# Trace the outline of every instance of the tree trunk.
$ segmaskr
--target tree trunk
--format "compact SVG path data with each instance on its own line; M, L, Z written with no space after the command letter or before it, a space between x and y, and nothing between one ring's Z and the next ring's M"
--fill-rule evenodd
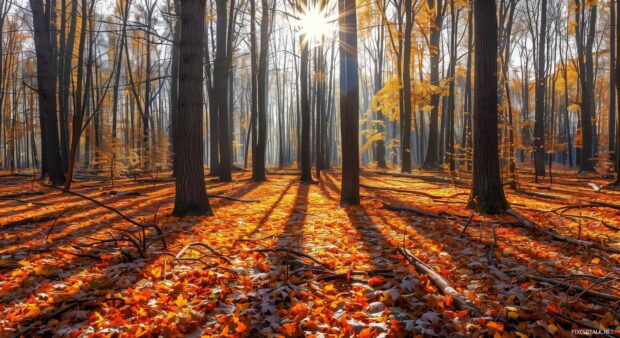
M536 182L539 177L545 177L545 130L544 123L545 109L545 105L546 71L545 44L547 35L546 26L547 0L542 0L541 11L540 32L538 46L538 56L536 76L535 95L535 113L534 136L534 150L535 176Z
M301 182L312 182L310 150L310 107L308 81L309 51L307 37L303 32L300 36L301 53L299 79L300 85L301 131L300 161L301 171ZM306 7L306 0L302 0L302 7Z
M203 113L203 91L202 87L203 73L202 61L204 57L203 45L205 12L205 0L182 0L180 17L181 25L179 76L179 91L177 125L179 131L183 129L183 133L175 133L178 149L175 155L175 170L176 174L175 187L176 188L173 215L177 216L192 215L213 215L207 195L204 181L203 148L202 135Z
M228 79L229 73L227 67L227 0L216 0L217 13L216 24L217 33L216 38L216 50L214 76L214 83L218 105L219 143L219 172L220 180L224 182L228 182L232 180L231 151L231 142L228 131L229 127L228 110Z
M262 10L260 38L260 53L258 62L257 83L258 89L257 98L258 114L257 123L258 125L256 151L253 155L253 175L252 179L257 182L266 181L265 168L266 147L267 135L267 108L268 87L267 74L270 30L269 5L267 0L261 0L262 4Z
M411 151L411 112L412 108L411 99L411 72L410 68L411 64L411 37L413 26L413 15L412 0L404 0L405 16L405 22L403 60L403 115L402 138L401 151L402 163L401 172L407 173L411 172L411 160L412 156Z
M503 212L509 207L504 195L504 191L500 174L498 149L497 72L497 58L498 54L497 35L496 4L494 0L476 0L474 6L475 62L474 103L473 120L474 124L473 145L474 160L473 169L473 185L469 200L468 207L482 213L493 214Z
M359 109L359 90L357 44L357 24L355 0L339 0L339 12L340 64L340 100L342 156L342 183L340 203L344 205L359 204L359 135L358 131Z
M53 58L51 43L51 38L49 27L51 9L49 1L45 10L42 0L29 0L33 18L34 40L37 59L37 76L40 112L44 123L40 126L45 130L42 134L42 138L41 142L45 156L45 167L42 171L46 171L53 185L61 185L65 183L65 177L62 166L58 129L56 98L56 64Z
M439 155L439 104L441 96L439 93L431 93L431 103L432 109L430 118L428 147L425 160L422 168L428 170L438 170L440 160ZM441 30L443 19L443 4L444 0L435 0L435 17L432 25L429 42L430 54L430 77L431 85L435 86L439 86L439 54ZM433 4L433 0L430 0L429 3Z

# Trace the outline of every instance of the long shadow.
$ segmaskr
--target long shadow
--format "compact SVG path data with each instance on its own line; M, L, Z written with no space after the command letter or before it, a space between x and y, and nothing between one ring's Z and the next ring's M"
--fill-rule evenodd
M309 203L308 199L309 191L309 185L300 182L296 195L294 205L284 228L282 232L277 239L276 244L278 249L292 249L299 250L301 246L305 221Z
M278 198L266 212L264 216L260 219L257 225L249 232L244 235L250 238L261 230L263 226L269 219L273 213L280 204L283 199L291 188L295 182L290 182L278 197Z

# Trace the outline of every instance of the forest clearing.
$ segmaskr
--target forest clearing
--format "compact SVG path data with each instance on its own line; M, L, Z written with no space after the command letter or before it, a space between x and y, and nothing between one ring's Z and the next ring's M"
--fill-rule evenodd
M0 337L294 337L539 337L620 336L620 66L620 4L613 0L0 0Z
M479 216L466 209L468 189L459 184L434 180L437 176L422 173L416 178L365 170L361 176L361 205L339 207L339 171L325 171L319 184L300 184L291 170L270 175L269 182L249 182L247 174L235 174L232 183L206 182L210 194L231 199L212 198L215 217L170 217L175 183L165 179L114 181L91 177L78 178L72 191L94 199L146 227L147 231L89 200L46 187L26 177L2 177L2 195L0 205L1 231L0 324L3 336L93 333L130 335L250 336L355 335L362 337L422 335L460 335L569 336L572 329L605 328L613 335L618 326L620 235L620 206L616 204L620 192L611 190L594 191L587 183L603 184L599 179L563 174L553 186L532 184L524 173L521 187L540 196L505 190L514 210L535 224L535 228L527 228L511 215ZM418 259L453 287L457 295L448 294L429 275L406 259ZM598 249L553 238L542 230L570 238L603 246ZM130 232L139 245L145 233L146 251L128 240ZM155 223L164 236L152 227Z

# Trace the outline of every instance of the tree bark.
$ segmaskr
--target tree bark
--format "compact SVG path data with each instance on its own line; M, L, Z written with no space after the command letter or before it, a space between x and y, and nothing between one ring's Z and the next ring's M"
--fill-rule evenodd
M203 149L202 134L203 112L203 91L202 87L203 73L202 61L204 57L203 41L205 21L205 0L181 0L181 36L179 46L180 55L179 72L179 91L177 125L181 133L175 133L175 142L178 147L175 157L175 204L172 214L176 216L193 215L213 215L208 199L204 181Z
M496 4L494 0L476 0L474 4L475 63L474 100L473 120L474 124L473 145L474 160L473 167L473 184L469 200L468 207L482 213L494 214L503 212L509 208L505 197L500 173L498 149L497 72L497 58L498 54L497 35Z
M339 0L339 27L340 49L340 103L342 155L342 183L340 203L344 205L359 204L360 199L359 194L359 121L359 89L357 43L357 21L355 0Z
M60 153L60 145L59 141L56 99L56 64L53 58L51 42L52 38L49 27L51 9L48 1L46 10L42 0L29 0L33 18L34 40L37 59L37 74L39 105L43 123L42 128L46 130L42 134L42 138L41 143L44 147L43 151L45 154L45 168L41 171L45 171L49 176L51 183L55 185L61 185L65 183L65 176L63 172L62 163Z

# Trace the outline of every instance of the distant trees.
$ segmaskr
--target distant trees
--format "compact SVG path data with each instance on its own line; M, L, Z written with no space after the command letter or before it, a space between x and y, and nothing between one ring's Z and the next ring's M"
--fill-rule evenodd
M496 5L494 0L476 0L474 5L475 65L473 127L473 184L469 199L468 207L482 213L492 214L503 212L509 207L505 197L500 173L498 149L498 119L497 60L498 55Z
M176 129L174 133L176 148L174 163L176 176L175 185L176 190L173 215L177 216L192 215L213 215L209 202L205 186L202 133L203 117L203 91L202 87L203 73L202 61L204 57L203 43L205 22L205 0L181 0L181 8L180 19L181 23L179 77L178 85L179 91Z
M356 4L355 0L338 0L339 6L339 32L341 61L340 62L340 104L342 147L342 171L341 204L359 204L359 143L358 139L359 89L357 34L357 25Z

